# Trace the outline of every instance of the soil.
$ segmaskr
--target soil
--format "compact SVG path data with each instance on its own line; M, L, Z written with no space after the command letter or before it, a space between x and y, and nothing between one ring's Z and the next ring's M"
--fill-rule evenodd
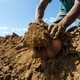
M62 40L63 46L62 50L55 56L55 58L48 59L44 61L42 61L41 57L33 57L34 53L35 53L33 48L36 47L48 46L47 41L48 43L51 39L47 31L47 26L46 24L44 28L43 25L45 24L33 24L35 25L30 24L29 26L33 26L34 27L30 27L28 32L26 32L24 38L23 36L19 36L15 33L11 34L13 35L8 35L4 37L0 37L0 80L80 80L80 28L77 28L72 31L64 33L60 38ZM42 34L45 33L48 35L46 36L40 34ZM36 38L36 43L35 41ZM38 41L40 42L37 42Z

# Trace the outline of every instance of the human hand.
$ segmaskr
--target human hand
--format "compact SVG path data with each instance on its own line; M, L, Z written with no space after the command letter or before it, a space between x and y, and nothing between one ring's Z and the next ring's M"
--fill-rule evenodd
M50 26L49 30L48 28L50 34L53 39L55 39L59 37L59 35L65 31L65 26L64 28L63 23L59 23L61 22L57 23L56 23Z

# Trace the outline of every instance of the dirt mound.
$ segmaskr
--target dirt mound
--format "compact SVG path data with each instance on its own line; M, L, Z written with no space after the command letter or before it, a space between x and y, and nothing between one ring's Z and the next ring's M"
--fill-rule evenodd
M44 27L39 27L44 25L43 23L42 25L36 24L34 28L34 25L32 28L29 28L30 32L27 32L25 35L25 39L15 34L10 36L10 35L6 37L0 37L0 80L80 80L80 28L76 28L76 29L61 36L61 39L63 43L63 47L59 54L53 59L47 59L46 61L42 61L41 58L34 58L33 56L34 52L32 48L33 46L35 47L39 45L37 44L42 44L45 39L45 42L49 41L49 36L42 35L44 32L44 34L47 33L47 25ZM37 29L38 28L40 28L40 33L38 33ZM39 43L34 41L36 38L37 42L39 39ZM33 44L32 46L29 47L30 44ZM49 44L44 44L42 45L47 45ZM37 27L36 29L35 27L37 26ZM24 42L25 44L25 45L23 44ZM36 44L35 46L33 45L35 44ZM32 25L31 23L30 25ZM44 30L45 28L45 32ZM35 36L32 36L33 35ZM38 36L39 35L41 36ZM28 46L25 46L26 45Z
M20 43L21 39L22 38L15 33L11 34L13 35L8 35L4 37L0 37L0 44L3 45L7 46L8 45L15 45L19 43Z

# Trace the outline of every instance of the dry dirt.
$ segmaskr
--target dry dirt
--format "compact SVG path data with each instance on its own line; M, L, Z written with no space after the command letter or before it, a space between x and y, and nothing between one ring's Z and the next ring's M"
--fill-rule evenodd
M30 40L26 39L28 37L25 37L25 39L21 36L16 35L18 34L13 33L13 35L9 35L5 37L0 37L0 80L80 80L80 28L76 28L76 29L70 32L66 33L63 35L61 37L63 43L63 47L59 54L53 59L48 59L45 61L43 63L40 57L36 58L33 57L34 52L32 48L29 48L28 43L27 45L26 40L28 41ZM36 28L32 29L30 34L36 30L34 29ZM44 28L41 28L41 32L42 30ZM25 35L26 36L28 33L25 34ZM42 35L40 34L41 35L40 37L42 37ZM39 36L38 37L37 39L39 39ZM46 40L45 40L46 42L48 41ZM31 40L32 41L34 38ZM46 27L45 29L47 29ZM37 33L36 35L38 35ZM33 42L32 44L34 44ZM32 45L31 47L33 47ZM40 45L40 42L39 43ZM37 44L38 46L38 43Z

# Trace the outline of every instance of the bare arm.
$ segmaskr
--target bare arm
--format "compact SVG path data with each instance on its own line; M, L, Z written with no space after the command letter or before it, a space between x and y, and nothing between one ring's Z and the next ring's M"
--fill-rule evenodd
M62 20L59 22L63 24L63 26L67 26L66 27L70 25L77 17L78 19L78 17L80 14L80 0L75 0L75 2L72 8L63 19L64 20Z
M80 0L75 0L73 7L71 9L63 19L58 23L53 26L52 24L52 26L49 30L50 33L53 38L55 36L56 39L60 37L58 36L63 33L61 32L64 32L66 28L67 27L72 23L79 17L80 13Z
M40 19L41 21L44 15L45 10L47 7L49 2L47 1L49 0L40 0L40 3L36 11L36 13L35 17L38 21Z

